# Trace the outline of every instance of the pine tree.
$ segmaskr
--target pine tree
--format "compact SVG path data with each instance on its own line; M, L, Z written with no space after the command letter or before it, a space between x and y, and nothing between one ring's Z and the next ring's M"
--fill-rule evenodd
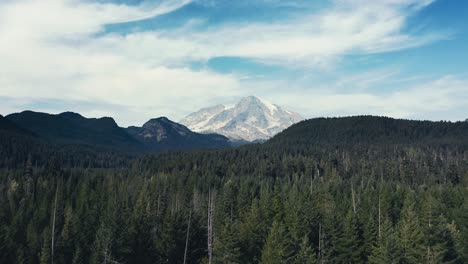
M319 224L319 238L318 242L319 246L319 263L334 263L338 262L342 254L340 247L340 243L343 237L343 222L342 218L338 215L336 211L326 210L322 221L324 222Z
M50 264L51 262L51 257L50 252L51 254L50 239L50 230L51 229L47 228L45 230L44 228L43 237L42 248L39 256L40 258L40 264Z
M103 222L100 226L96 233L96 236L93 249L93 254L91 258L91 262L96 264L101 263L106 263L107 261L112 259L112 232L110 228Z
M73 255L72 264L80 264L84 263L82 254L81 253L81 249L78 247L75 251Z
M291 251L290 239L287 232L285 225L282 223L275 221L272 226L262 251L262 263L277 264L284 264L289 263L291 256Z
M425 253L423 232L422 231L419 222L418 217L414 209L415 204L414 199L412 193L407 193L403 208L401 220L399 224L398 236L398 242L400 247L401 255L400 259L401 263L415 264L424 262Z
M432 251L435 252L433 259L433 263L461 263L462 259L457 248L459 241L460 237L460 233L457 226L454 222L448 223L446 219L442 215L438 215L436 233L439 238L436 242L437 242L433 248L437 249Z
M468 199L465 199L465 200L461 208L459 217L460 221L459 220L460 226L460 234L459 243L457 243L458 249L462 256L462 260L466 263L468 263ZM465 193L465 197L467 197L468 193L466 190Z
M374 216L371 212L367 217L367 222L366 220L363 226L362 240L362 251L361 258L364 262L368 262L367 261L372 252L372 248L376 243L378 239L378 227L375 222L374 217ZM363 212L364 216L365 218L365 212L364 214Z
M389 263L387 264L397 263L398 261L396 238L392 225L388 217L386 217L382 220L380 237L378 237L377 242L373 245L371 254L368 261L369 263L374 264Z
M445 228L444 223L439 222L440 218L436 217L437 208L435 208L435 200L429 193L424 196L423 202L421 206L421 224L424 231L424 238L426 250L426 254L425 258L427 263L440 263L443 254L444 242L441 236L443 233Z
M65 209L64 222L61 233L61 238L63 245L63 252L66 259L71 259L73 252L72 245L73 239L72 241L73 236L72 232L73 218L73 210L71 206L67 205Z
M240 259L240 243L238 237L238 231L237 224L229 219L225 219L225 222L221 229L218 233L215 245L215 257L216 263L222 263L229 264L242 263Z
M337 261L341 263L361 263L361 252L362 248L360 246L361 241L358 232L358 228L357 218L352 210L348 210L348 212L344 221L343 230L343 236L339 241L337 246L340 253L337 257Z
M239 237L241 250L243 259L242 260L243 263L251 262L256 263L260 260L263 244L264 237L267 237L268 228L265 224L265 221L262 217L260 209L258 204L258 200L254 199L251 204L250 210L246 212L244 218L243 216L242 221L239 225Z
M317 257L315 252L311 245L307 236L304 236L299 246L299 249L295 256L292 259L291 263L296 264L317 264Z

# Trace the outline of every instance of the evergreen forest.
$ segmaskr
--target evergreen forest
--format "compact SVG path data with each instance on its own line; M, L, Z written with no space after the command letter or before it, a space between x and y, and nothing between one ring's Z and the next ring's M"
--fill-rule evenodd
M307 120L292 126L265 143L219 149L163 152L150 154L112 151L80 145L62 145L41 141L22 131L4 129L0 134L0 263L184 263L264 263L268 264L343 263L468 263L468 122L426 122L364 116L351 118L328 118Z

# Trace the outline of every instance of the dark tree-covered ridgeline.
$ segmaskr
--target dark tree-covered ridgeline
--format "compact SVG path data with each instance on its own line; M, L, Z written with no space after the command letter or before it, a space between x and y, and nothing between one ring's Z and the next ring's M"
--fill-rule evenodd
M253 145L232 149L157 154L135 158L109 154L107 163L105 154L96 154L106 166L88 162L91 154L75 156L72 163L68 153L53 151L46 157L31 155L24 162L0 169L0 263L302 263L468 263L468 147L462 136L442 131L442 139L425 130L423 139L401 140L419 127L405 129L391 140L370 135L374 140L361 140L368 137L359 130L348 130L346 141L335 139L325 130L319 140L308 140L299 127L292 127L265 144ZM377 133L379 124L368 134Z

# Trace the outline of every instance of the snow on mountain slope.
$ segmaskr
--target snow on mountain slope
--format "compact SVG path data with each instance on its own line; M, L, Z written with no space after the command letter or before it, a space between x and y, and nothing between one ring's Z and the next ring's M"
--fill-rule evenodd
M223 105L219 105L202 109L189 115L180 122L194 131L202 133L217 133L228 137L234 140L242 140L251 141L268 139L293 124L303 119L299 114L281 109L280 107L265 100L252 96L241 99L234 107L227 107Z

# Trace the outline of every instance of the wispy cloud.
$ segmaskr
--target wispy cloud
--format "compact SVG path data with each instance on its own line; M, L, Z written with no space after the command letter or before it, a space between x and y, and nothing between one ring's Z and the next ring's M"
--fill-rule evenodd
M350 91L345 91L334 86L339 83L331 84L327 87L320 87L317 89L309 89L299 88L300 91L289 93L286 89L280 90L269 97L280 103L294 106L294 110L298 111L309 117L330 116L340 116L361 115L365 114L390 116L400 118L407 118L435 120L465 120L468 113L464 112L468 103L468 79L460 79L453 76L444 76L444 77L432 80L428 80L418 84L414 84L408 87L393 89L385 93L380 93L370 90L364 90L354 89L356 84L350 83ZM268 86L274 85L271 82Z
M379 53L411 48L427 44L448 37L444 32L418 32L408 33L404 31L408 17L430 3L430 1L418 0L388 0L380 1L338 0L330 7L321 12L303 15L284 21L261 23L239 23L208 26L204 29L185 27L183 29L170 31L134 33L129 36L113 36L105 41L114 41L115 45L129 45L133 42L144 43L150 47L161 47L166 51L163 57L167 61L177 62L191 60L206 60L214 57L225 56L244 57L257 60L264 63L272 63L287 66L316 66L323 67L335 62L336 58L348 54L366 54ZM159 56L154 60L160 60Z
M2 22L0 28L0 95L43 99L78 100L102 100L113 104L163 107L167 103L178 98L195 98L208 93L214 95L222 93L228 95L237 87L237 80L231 76L225 76L205 71L192 71L186 66L175 68L160 63L156 64L147 59L166 51L148 47L141 53L143 43L133 43L129 40L124 46L106 42L107 35L97 36L105 24L136 20L172 11L188 1L172 1L161 2L158 6L147 9L147 6L131 6L60 0L18 1L0 3L0 11ZM130 56L128 54L141 54L141 56Z
M15 98L57 99L64 101L104 101L130 110L128 114L109 108L121 120L141 122L157 113L176 118L215 99L245 95L251 93L255 83L246 83L240 76L216 73L207 69L193 70L190 66L193 61L204 61L221 56L234 56L252 59L260 63L275 64L284 67L299 67L319 69L331 69L344 56L351 54L369 54L387 52L415 47L443 39L446 35L436 32L406 32L407 18L432 2L425 0L383 0L370 2L361 0L334 0L326 9L267 23L230 22L213 25L205 24L201 21L170 30L147 29L142 32L115 33L104 31L106 25L136 21L169 13L189 4L191 0L162 0L156 4L128 5L75 0L20 0L0 2L0 96ZM345 102L351 99L345 95L327 94L319 97L321 102L337 102L348 109L359 110L358 105L368 104L373 105L375 100L386 101L369 95L354 95L356 106ZM325 113L338 113L342 110L329 110L324 105ZM383 109L381 113L387 113L387 108L380 106L371 109ZM368 87L378 80L369 80L364 86ZM275 94L273 84L267 93ZM0 110L11 111L11 105ZM88 107L83 110L93 113ZM291 98L300 94L289 94Z

